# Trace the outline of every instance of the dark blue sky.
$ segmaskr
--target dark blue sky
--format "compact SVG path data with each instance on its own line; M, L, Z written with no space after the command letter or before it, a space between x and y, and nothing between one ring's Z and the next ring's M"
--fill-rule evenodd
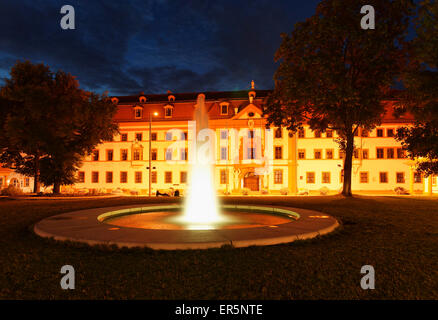
M101 92L108 90L110 95L136 94L142 91L146 93L209 91L235 90L248 89L250 81L254 80L258 89L273 89L273 74L276 68L273 57L280 43L280 33L292 31L294 24L312 15L319 0L298 1L284 0L215 0L155 0L107 1L1 0L0 8L0 78L7 77L11 66L18 60L47 63L53 70L62 69L77 77L83 88ZM65 4L73 5L76 13L76 29L63 31L59 24L61 18L60 9Z

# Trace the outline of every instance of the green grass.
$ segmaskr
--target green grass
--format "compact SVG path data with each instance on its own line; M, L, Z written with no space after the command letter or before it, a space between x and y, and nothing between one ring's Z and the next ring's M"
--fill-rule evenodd
M88 200L0 200L0 298L5 299L363 299L438 299L438 198L414 197L356 197L348 199L338 196L285 198L279 197L257 198L227 198L226 203L272 204L320 210L336 217L344 224L338 231L318 239L268 247L228 248L204 250L174 251L155 251L144 249L117 249L58 242L37 237L31 232L32 225L42 218L69 211L97 207L149 202L147 198L127 198ZM60 288L60 267L66 264L74 265L76 273L76 289L65 291ZM362 290L360 286L360 268L366 264L374 266L376 274L376 290ZM173 200L161 198L157 199L167 203Z

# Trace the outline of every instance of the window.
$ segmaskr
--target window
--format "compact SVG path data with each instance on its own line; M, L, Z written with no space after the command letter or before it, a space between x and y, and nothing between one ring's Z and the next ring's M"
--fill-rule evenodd
M275 138L282 138L282 130L281 128L277 128L275 131Z
M389 159L393 159L394 157L394 149L392 148L388 148L387 151L387 158Z
M127 161L128 159L128 150L126 149L121 149L121 161Z
M298 132L298 138L305 138L305 130L303 129L299 129Z
M135 108L135 118L137 119L142 118L142 109L140 108Z
M133 159L134 161L138 161L142 159L142 150L138 148L136 149L134 149L133 154Z
M142 141L142 133L136 133L136 135L135 136L137 141Z
M326 152L326 159L333 159L333 149L327 149Z
M226 184L228 183L228 179L227 170L223 169L221 170L220 171L220 183L222 184Z
M113 172L109 171L107 171L106 174L106 183L113 183Z
M187 132L183 132L181 135L181 140L182 140L186 141L188 136L188 133Z
M168 148L167 150L166 148L165 155L165 160L172 160L172 149Z
M364 137L368 137L369 135L369 134L368 130L364 129L362 129L361 132L361 136Z
M165 117L172 117L172 113L173 109L171 107L167 107L166 109L165 107Z
M113 150L107 150L107 161L113 161Z
M187 148L182 148L184 149L180 149L181 155L181 160L185 161L187 160L188 150Z
M387 137L394 137L394 129L387 129Z
M422 176L420 172L415 172L414 175L414 183L422 183Z
M248 155L248 159L255 159L256 151L256 149L254 148L249 148L247 149Z
M326 133L326 137L328 138L332 138L333 136L333 131L331 130L327 130Z
M354 159L358 159L359 157L359 151L360 150L357 149L353 150L353 155Z
M380 172L379 175L379 179L380 183L388 183L388 173L386 172Z
M253 139L254 137L254 130L248 130L248 138Z
M383 159L384 157L384 149L382 148L377 148L376 153L378 159Z
M170 171L166 171L165 174L165 183L172 183L172 172Z
M276 146L275 149L275 159L282 159L282 147L278 146Z
M92 156L92 160L95 161L99 161L99 150L94 150Z
M142 183L142 172L140 171L136 171L135 174L135 183Z
M282 184L283 182L283 170L279 169L275 170L274 171L274 184Z
M221 130L220 134L220 138L223 140L227 139L228 137L228 131L226 130Z
M165 139L167 141L171 141L172 139L172 132L166 132Z
M227 160L228 152L228 151L227 147L221 147L220 152L220 159L223 160Z
M128 134L124 133L122 133L121 136L121 141L127 141L128 137Z
M120 171L120 183L127 183L127 173L126 171L122 171L121 173Z
M228 113L228 106L227 104L223 104L219 107L221 107L221 115L227 115Z
M156 159L157 161L157 149L152 149L151 152L151 160L155 161Z
M299 149L298 152L298 159L305 159L305 149Z
M314 152L314 159L321 159L322 157L322 153L321 149L315 149Z
M383 129L377 129L377 137L383 137Z
M306 183L309 184L314 184L315 182L315 173L313 172L306 172Z
M396 175L396 183L405 183L405 173L403 172L397 172Z
M157 133L153 132L151 134L151 139L152 141L156 141L157 139Z
M330 172L322 172L322 183L329 184L331 180Z
M345 151L343 150L339 150L339 159L344 159L345 157Z
M368 172L360 172L360 183L368 183Z
M362 152L362 158L365 159L369 159L369 154L368 149L363 149Z
M157 183L157 173L156 171L152 171L151 174L151 183Z
M317 138L321 138L321 131L319 130L315 130L314 133L314 137Z
M99 172L93 171L92 174L92 183L98 183L99 181Z
M187 172L185 171L181 171L180 174L180 183L186 183L187 181Z
M85 181L85 173L84 171L80 171L79 173L78 171L78 183L84 183Z
M406 154L404 149L402 148L397 148L397 158L402 159L406 158Z

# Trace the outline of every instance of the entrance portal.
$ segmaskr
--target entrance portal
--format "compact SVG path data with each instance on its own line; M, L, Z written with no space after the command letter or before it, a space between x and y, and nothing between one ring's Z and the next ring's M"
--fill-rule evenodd
M259 191L259 177L258 175L254 175L254 173L248 173L244 178L244 188L247 188L251 190L252 191Z

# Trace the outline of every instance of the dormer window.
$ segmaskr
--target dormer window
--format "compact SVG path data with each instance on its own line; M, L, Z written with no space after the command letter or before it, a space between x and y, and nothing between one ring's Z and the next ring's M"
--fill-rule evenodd
M165 111L165 118L171 118L173 114L173 106L169 105L168 105L164 107Z
M112 103L116 104L117 105L119 100L118 99L117 97L112 97L114 98L111 98Z
M134 109L134 113L135 119L141 119L142 117L142 113L143 109L139 106L136 106Z
M139 97L139 102L141 103L145 103L146 101L146 97L142 96Z
M228 115L228 104L226 103L224 103L220 105L220 114L223 115Z

